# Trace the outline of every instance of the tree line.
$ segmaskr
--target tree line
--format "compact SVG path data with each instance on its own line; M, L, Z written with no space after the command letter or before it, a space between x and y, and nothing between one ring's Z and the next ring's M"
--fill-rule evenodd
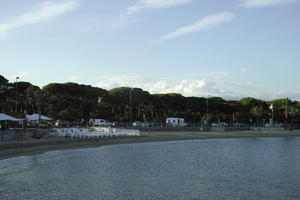
M291 100L287 98L278 99L270 101L266 101L249 97L243 98L239 100L225 100L220 97L185 97L180 94L175 93L165 94L152 94L139 88L135 88L123 87L107 90L92 86L74 83L51 83L41 88L28 82L18 82L10 83L5 77L0 75L0 112L9 113L40 113L51 117L56 120L57 119L76 122L89 120L91 118L102 118L110 121L129 122L131 114L132 121L146 121L158 124L163 124L167 117L179 117L183 118L188 122L196 124L202 123L207 120L210 123L220 121L230 123L249 123L258 125L269 122L272 113L269 107L272 103L274 110L274 122L283 123L296 124L300 122L300 102Z

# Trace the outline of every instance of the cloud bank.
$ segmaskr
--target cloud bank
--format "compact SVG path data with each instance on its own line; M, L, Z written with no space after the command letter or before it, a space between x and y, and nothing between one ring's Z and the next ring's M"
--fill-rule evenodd
M52 2L48 1L50 2L45 2L38 6L37 6L32 10L15 17L9 22L0 24L0 35L4 36L8 34L10 32L16 29L18 29L26 26L40 23L53 20L67 13L72 11L76 8L78 4L77 1L68 1L56 2Z
M300 92L294 91L271 91L260 87L253 84L247 84L224 81L225 79L216 78L204 79L189 79L181 80L159 79L149 78L141 76L102 76L95 86L109 90L113 88L120 87L137 87L147 91L153 94L175 93L179 93L185 96L207 97L208 95L213 96L219 96L225 99L230 100L235 100L250 96L251 97L258 98L266 100L270 100L280 98L288 97L296 100L300 100Z

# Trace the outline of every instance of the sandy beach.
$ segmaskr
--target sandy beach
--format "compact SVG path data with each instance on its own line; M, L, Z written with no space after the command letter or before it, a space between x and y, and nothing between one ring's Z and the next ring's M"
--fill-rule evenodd
M106 145L117 144L137 143L154 142L174 141L187 140L210 139L220 139L241 138L264 137L287 137L300 136L300 130L296 130L292 131L243 131L221 132L199 132L179 131L157 132L153 131L149 131L141 132L141 136L123 137L98 138L96 139L81 139L59 138L49 138L35 139L26 141L18 142L8 142L0 143L0 160L12 157L19 156L32 155L42 153L49 151L58 150L74 149L83 148L94 148Z

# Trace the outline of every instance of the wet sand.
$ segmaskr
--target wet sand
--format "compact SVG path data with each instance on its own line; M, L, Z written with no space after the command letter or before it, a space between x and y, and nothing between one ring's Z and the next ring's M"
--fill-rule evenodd
M117 137L86 139L55 138L49 138L35 139L26 141L16 142L8 142L0 143L0 160L12 157L19 156L32 155L42 153L49 151L58 150L74 149L83 148L94 148L106 145L117 144L137 143L154 142L174 141L187 140L210 139L221 139L240 138L263 137L277 137L300 136L300 130L295 130L293 131L242 131L220 132L209 132L179 131L157 132L151 132L149 131L141 132L141 136L123 137Z

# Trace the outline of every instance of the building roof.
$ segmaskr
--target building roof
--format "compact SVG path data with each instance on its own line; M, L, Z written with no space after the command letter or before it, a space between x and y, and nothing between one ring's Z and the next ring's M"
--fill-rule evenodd
M2 113L0 115L0 121L22 121L22 119L18 119L6 114Z
M29 121L35 121L39 120L39 114L33 114L31 115L26 115L26 119ZM52 119L46 116L42 115L40 115L40 119L43 120L47 121L51 121Z

